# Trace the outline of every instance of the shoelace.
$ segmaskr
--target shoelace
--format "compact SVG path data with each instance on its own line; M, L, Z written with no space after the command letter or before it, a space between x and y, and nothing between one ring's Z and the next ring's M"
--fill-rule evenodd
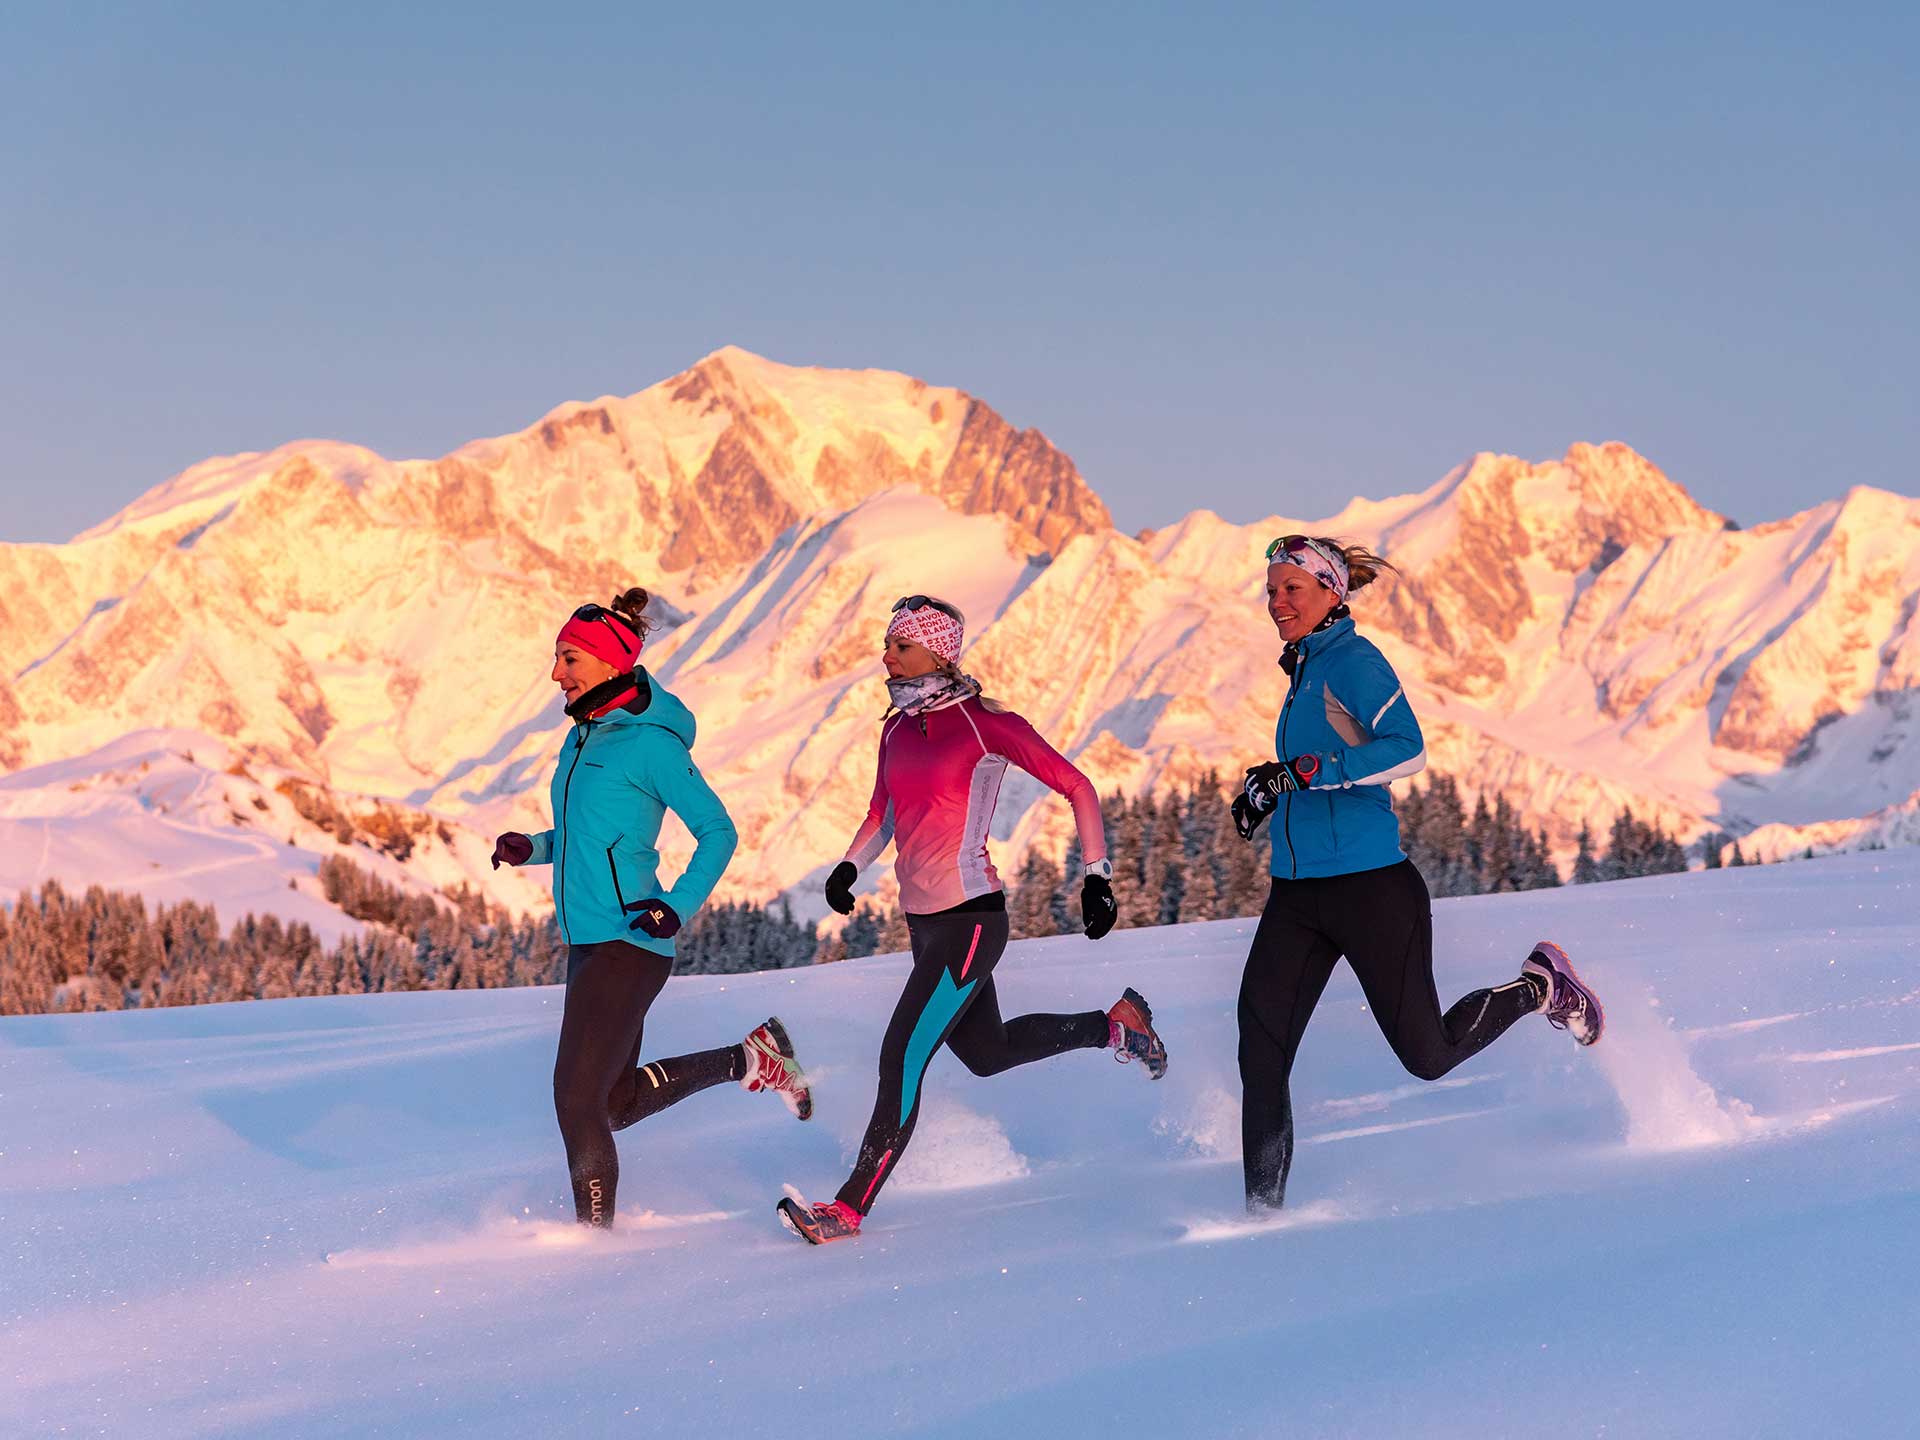
M1556 973L1556 979L1552 986L1545 1014L1549 1024L1555 1028L1566 1030L1570 1028L1570 1019L1581 1014L1585 1008L1584 998L1574 986L1561 982Z
M752 1048L755 1056L756 1072L754 1076L754 1089L777 1091L792 1091L797 1089L798 1065L766 1043L756 1041Z
M818 1202L812 1207L814 1219L824 1233L849 1235L858 1233L859 1227L857 1221L849 1221L838 1202Z
M1117 1063L1130 1063L1136 1059L1146 1062L1151 1060L1154 1049L1154 1041L1150 1035L1122 1026L1124 1043L1113 1051Z

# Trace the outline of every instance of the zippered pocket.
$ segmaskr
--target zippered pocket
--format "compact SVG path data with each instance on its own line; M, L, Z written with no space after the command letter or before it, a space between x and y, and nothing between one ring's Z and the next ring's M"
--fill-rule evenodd
M605 852L617 903L624 914L626 904L622 887L619 880L614 851L622 836L617 836L614 841L607 846Z

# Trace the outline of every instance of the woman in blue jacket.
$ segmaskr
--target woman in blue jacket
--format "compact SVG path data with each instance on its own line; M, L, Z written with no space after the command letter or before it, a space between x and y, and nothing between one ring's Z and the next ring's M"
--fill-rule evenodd
M740 1044L638 1065L645 1015L671 974L675 934L709 896L736 848L736 829L689 755L696 731L694 716L638 664L648 630L646 590L634 587L605 607L587 604L574 612L558 633L552 678L562 690L574 728L563 747L550 790L554 828L532 835L510 832L497 837L493 865L552 864L557 919L568 947L565 1002L554 1075L555 1106L571 1173L577 1218L588 1225L612 1225L619 1166L612 1133L710 1086L733 1079L749 1090L773 1090L802 1121L811 1114L811 1097L788 1037L777 1016L756 1029ZM697 840L695 853L678 882L663 889L658 878L657 834L668 808L679 816Z
M1294 1144L1288 1079L1304 1030L1338 960L1344 955L1356 973L1376 1021L1405 1068L1422 1079L1435 1080L1490 1043L1524 1015L1541 1013L1585 1046L1601 1038L1603 1012L1558 945L1539 941L1511 983L1472 992L1442 1014L1433 978L1431 904L1425 881L1403 851L1387 785L1424 767L1424 741L1404 688L1381 652L1358 633L1345 601L1389 565L1365 548L1297 534L1276 540L1267 548L1266 606L1285 647L1280 662L1290 683L1276 728L1276 759L1250 769L1232 808L1237 830L1248 841L1270 816L1273 883L1251 946L1238 1004L1243 1105L1243 1158L1248 1209L1258 1211L1281 1206Z

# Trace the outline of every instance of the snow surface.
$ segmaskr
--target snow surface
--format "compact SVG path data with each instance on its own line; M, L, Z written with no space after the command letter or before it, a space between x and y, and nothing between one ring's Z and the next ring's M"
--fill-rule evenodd
M1610 1004L1608 1036L1590 1053L1534 1020L1436 1085L1400 1073L1344 968L1331 984L1295 1071L1300 1136L1289 1211L1268 1225L1241 1215L1233 1009L1250 921L1017 944L997 974L1007 1012L1106 1005L1129 982L1152 1000L1172 1052L1166 1081L1085 1053L977 1081L946 1055L934 1062L918 1142L858 1241L813 1251L779 1230L771 1209L785 1183L824 1197L839 1183L872 1099L872 1056L904 971L899 957L748 977L676 979L648 1024L649 1057L728 1042L772 1010L785 1016L817 1082L818 1118L800 1126L773 1100L724 1086L624 1134L623 1229L598 1237L573 1228L547 1093L560 991L426 993L0 1021L0 1432L9 1435L690 1435L765 1430L784 1436L1911 1435L1920 1392L1913 1361L1920 1252L1919 851L1899 851L1438 904L1442 998L1510 976L1533 939L1557 935Z

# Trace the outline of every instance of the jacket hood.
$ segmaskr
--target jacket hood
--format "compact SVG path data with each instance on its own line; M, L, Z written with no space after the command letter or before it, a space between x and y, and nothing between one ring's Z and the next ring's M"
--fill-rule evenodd
M640 695L630 705L618 708L601 717L595 724L654 725L668 731L686 748L691 750L696 736L697 724L695 717L688 707L642 667L637 667L644 682Z

